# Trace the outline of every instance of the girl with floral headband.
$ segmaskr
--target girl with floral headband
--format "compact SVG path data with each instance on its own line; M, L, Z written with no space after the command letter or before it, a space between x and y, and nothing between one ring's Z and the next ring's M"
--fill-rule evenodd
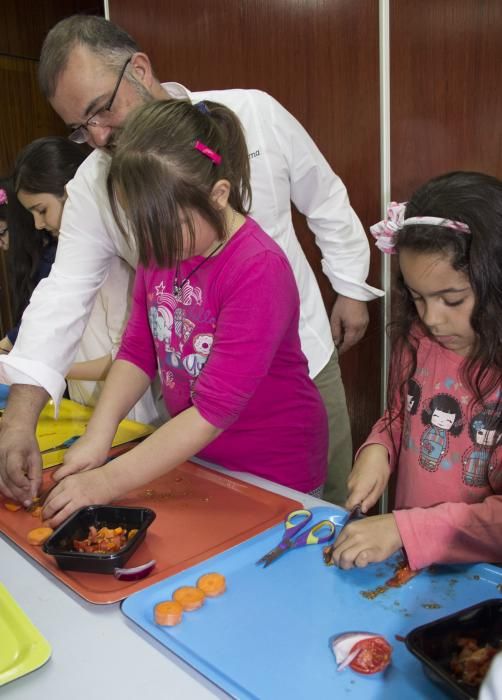
M454 172L431 180L416 191L407 204L391 203L387 219L370 228L380 250L397 254L399 265L387 410L358 452L349 483L348 509L358 504L366 513L380 498L392 474L396 477L395 509L391 513L368 517L346 525L333 550L333 562L343 569L381 561L402 548L413 570L435 563L502 562L502 401L502 182L491 176L470 172ZM420 386L419 410L406 411L411 381Z
M250 203L249 160L242 127L235 114L222 105L208 102L194 105L184 101L159 101L142 106L126 124L114 151L108 181L112 208L123 231L129 227L137 246L140 264L136 274L133 308L120 350L85 435L66 453L65 464L54 477L62 480L47 498L43 515L56 525L81 505L109 502L165 473L194 455L237 472L245 471L309 493L321 490L326 474L328 437L326 412L318 390L309 377L307 361L301 350L299 335L299 295L291 267L283 251L247 214ZM158 371L161 378L164 399L171 419L127 454L104 465L117 423Z

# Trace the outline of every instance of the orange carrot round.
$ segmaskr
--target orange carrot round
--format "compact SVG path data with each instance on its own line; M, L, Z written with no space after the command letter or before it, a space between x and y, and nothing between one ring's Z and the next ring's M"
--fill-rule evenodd
M8 510L12 512L16 512L22 508L21 504L7 501L4 502L4 507Z
M155 606L154 611L155 622L159 625L164 626L174 626L178 624L182 621L183 611L182 605L178 601L169 600L167 601L162 601Z
M41 546L50 536L53 532L53 529L49 527L40 527L32 529L28 534L27 537L29 544Z
M226 581L224 575L217 573L209 573L201 576L197 582L197 586L207 597L215 597L224 593L226 589Z
M173 594L173 599L181 604L184 611L192 611L201 607L204 603L205 595L201 589L190 586L185 586L177 589Z

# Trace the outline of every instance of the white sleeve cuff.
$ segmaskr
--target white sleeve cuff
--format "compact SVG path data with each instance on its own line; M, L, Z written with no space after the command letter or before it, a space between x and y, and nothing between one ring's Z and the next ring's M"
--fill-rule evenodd
M334 290L339 294L360 301L370 301L379 297L383 297L385 292L369 285L365 282L360 282L344 275L338 272L334 273L324 259L321 262L323 272L329 280Z
M8 355L0 358L0 381L6 384L24 384L42 387L47 391L54 402L55 410L55 417L57 417L60 402L62 398L66 385L64 377L42 363L13 356L14 350Z

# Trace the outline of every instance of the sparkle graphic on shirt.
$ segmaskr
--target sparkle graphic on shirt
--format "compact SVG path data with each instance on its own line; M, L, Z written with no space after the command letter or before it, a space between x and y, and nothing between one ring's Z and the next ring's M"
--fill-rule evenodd
M176 305L176 301L175 297L172 292L166 292L166 288L164 283L162 280L159 285L155 286L155 292L158 304L165 303L171 308L174 308Z

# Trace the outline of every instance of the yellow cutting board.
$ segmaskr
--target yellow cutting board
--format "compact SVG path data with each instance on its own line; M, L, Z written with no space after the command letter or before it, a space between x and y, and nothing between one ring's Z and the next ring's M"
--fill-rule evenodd
M4 586L0 583L0 686L38 668L48 660L51 654L51 646L44 638L11 596Z
M36 434L43 461L43 468L48 468L62 463L67 448L63 447L44 454L44 451L54 448L75 436L81 436L84 432L92 414L93 409L66 399L62 399L58 418L54 419L54 404L52 400L48 402L42 411L37 426ZM146 436L153 432L154 427L126 419L120 423L112 445L117 446Z

